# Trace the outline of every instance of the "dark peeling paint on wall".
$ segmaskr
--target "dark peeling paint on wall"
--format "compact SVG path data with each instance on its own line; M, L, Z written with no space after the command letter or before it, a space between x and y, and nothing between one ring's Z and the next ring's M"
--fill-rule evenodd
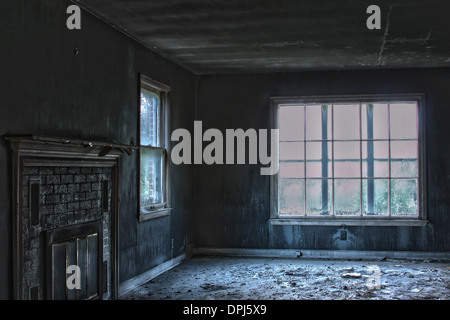
M0 4L1 12L8 12L0 21L2 76L3 80L2 102L0 106L0 134L28 134L125 144L137 144L138 76L140 72L171 86L172 127L188 127L193 121L194 87L194 75L145 48L93 16L82 10L82 29L69 31L66 27L66 9L70 1L41 0L37 1L5 0ZM170 259L183 253L187 238L187 217L192 211L192 188L193 168L188 166L173 167L173 174L176 178L172 184L173 209L171 217L138 223L137 153L130 156L123 154L119 164L119 278L121 283ZM10 152L6 143L0 138L0 257L0 300L12 297L12 280L11 207ZM175 251L171 252L173 238Z

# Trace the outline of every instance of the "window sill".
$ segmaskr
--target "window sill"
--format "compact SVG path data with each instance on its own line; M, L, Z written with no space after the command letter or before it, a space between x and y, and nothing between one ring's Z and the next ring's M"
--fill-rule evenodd
M162 208L160 209L159 209L151 211L144 211L141 209L139 216L139 222L145 221L162 217L170 215L172 208Z
M381 219L371 218L350 219L346 218L314 218L305 218L279 217L277 218L271 218L269 221L270 224L275 225L294 225L317 226L426 226L429 221L425 220L406 218L389 219L385 218Z

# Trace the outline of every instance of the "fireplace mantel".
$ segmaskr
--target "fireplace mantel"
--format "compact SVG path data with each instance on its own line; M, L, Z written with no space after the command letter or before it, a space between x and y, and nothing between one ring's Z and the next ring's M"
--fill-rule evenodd
M40 239L45 234L60 227L76 226L101 218L106 232L104 244L106 260L101 260L109 277L108 298L116 298L118 291L118 212L117 199L119 158L124 153L129 155L138 148L131 145L112 144L110 143L28 135L5 135L4 138L11 146L12 169L11 173L13 205L13 244L14 298L19 300L26 299L46 299L48 289L45 284L49 279L42 279L48 271L43 271L47 266L35 265L46 259L29 259L35 253L46 254L46 248L40 247ZM30 265L37 270L30 276ZM70 221L69 217L73 217L74 221Z
M129 155L138 148L132 145L127 145L93 141L85 140L79 140L66 138L46 137L31 135L4 135L4 139L9 142L13 150L23 155L45 156L49 156L57 158L68 158L72 157L96 160L101 160L116 159L124 152Z

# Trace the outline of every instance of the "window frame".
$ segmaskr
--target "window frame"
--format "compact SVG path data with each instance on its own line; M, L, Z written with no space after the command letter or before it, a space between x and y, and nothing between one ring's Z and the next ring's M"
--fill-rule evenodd
M381 226L423 226L427 224L426 205L426 166L424 104L425 99L425 95L421 93L413 93L409 94L375 94L353 95L334 95L300 96L276 97L270 97L271 117L272 128L279 129L279 123L278 118L280 105L319 104L356 103L360 104L375 103L392 103L404 101L417 101L418 124L418 187L418 216L411 217L405 216L371 216L365 215L353 216L342 216L334 215L314 216L302 215L295 216L279 215L279 199L278 188L279 172L270 177L270 217L269 222L273 225L288 225L349 226L353 225L358 226L364 225ZM388 137L389 141L392 137Z
M170 87L143 74L139 74L138 110L138 144L139 148L138 165L138 208L139 206L138 221L144 221L170 215L171 210L170 173L170 153L169 132L169 121L170 117L169 100L169 95ZM164 177L162 181L163 205L153 208L141 206L141 154L142 149L162 150L164 154L163 173ZM142 119L141 112L141 94L143 89L159 95L160 101L160 115L159 124L160 146L142 145L141 142L141 123Z

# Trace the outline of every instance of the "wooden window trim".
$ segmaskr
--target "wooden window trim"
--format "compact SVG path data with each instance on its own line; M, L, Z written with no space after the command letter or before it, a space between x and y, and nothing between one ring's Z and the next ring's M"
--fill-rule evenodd
M172 209L171 204L170 175L170 157L169 128L170 118L169 95L170 87L143 74L139 74L138 117L138 127L139 151L143 148L152 149L164 150L164 177L163 188L164 206L151 209L147 207L141 207L140 201L141 197L140 191L141 189L140 181L141 167L141 157L139 152L138 160L138 183L139 205L138 219L140 222L170 215ZM161 146L149 146L141 145L140 139L141 131L141 114L140 110L141 102L140 98L142 89L150 91L159 95L160 97L161 108L160 115L160 136Z
M336 104L337 102L380 103L391 103L405 101L417 101L418 109L418 176L418 217L413 217L401 216L397 217L389 216L359 216L353 217L347 216L343 217L335 216L287 216L279 215L278 185L279 173L275 174L270 177L270 216L269 223L273 225L303 225L332 226L341 225L368 226L423 226L428 224L426 209L426 167L425 124L424 113L425 95L421 93L414 93L410 94L398 94L350 95L296 96L270 97L271 113L271 120L272 128L279 129L278 118L278 112L281 105L288 105L318 103Z

